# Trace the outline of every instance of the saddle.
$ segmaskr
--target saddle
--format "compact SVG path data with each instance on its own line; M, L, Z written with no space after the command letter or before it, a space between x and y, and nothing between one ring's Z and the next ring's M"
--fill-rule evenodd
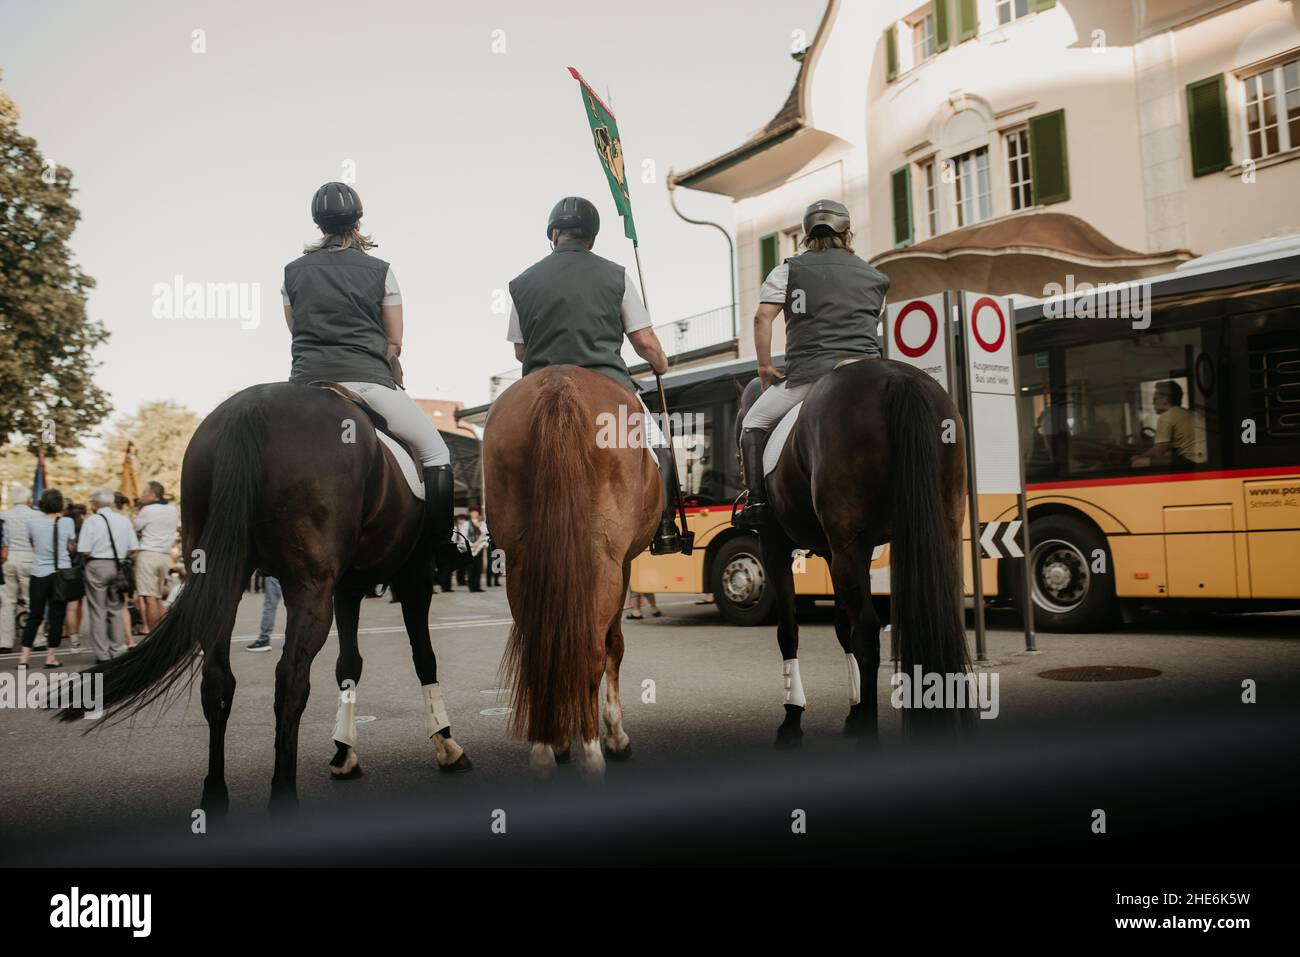
M336 382L325 380L315 380L307 385L330 391L359 406L371 422L381 443L386 446L414 496L422 502L426 496L421 471L417 466L415 457L409 446L400 438L391 432L384 416L368 405L360 395Z
M763 468L765 478L773 472L780 458L781 453L798 418L804 403L801 401L791 408L777 423L772 429L764 449ZM738 445L744 417L762 392L760 380L754 378L746 387L741 397L739 412L736 423L736 440ZM834 365L835 370L859 361L866 357L855 357L842 360Z

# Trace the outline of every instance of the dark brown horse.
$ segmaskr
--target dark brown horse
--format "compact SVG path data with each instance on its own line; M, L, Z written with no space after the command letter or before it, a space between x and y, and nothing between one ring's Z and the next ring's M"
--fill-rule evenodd
M275 758L271 800L272 810L296 807L298 731L310 689L310 667L336 619L340 649L335 675L342 691L330 774L339 779L358 774L352 717L362 666L357 634L361 600L376 583L391 583L397 593L426 705L426 725L441 770L468 770L470 762L452 736L441 701L428 623L432 591L434 544L426 530L422 505L409 488L392 453L383 445L364 410L334 390L277 382L248 388L224 402L203 421L186 449L182 475L182 523L187 581L180 596L149 637L124 655L89 670L103 674L105 711L124 717L189 686L201 661L203 710L209 726L209 767L203 790L202 807L221 814L229 805L224 773L224 737L236 686L230 663L230 639L240 598L255 568L280 580L288 615L284 648L275 673ZM64 711L65 721L80 713Z
M633 559L648 547L659 521L662 495L656 464L635 436L617 436L608 423L635 421L642 411L632 393L604 375L573 366L551 366L534 372L508 388L495 402L485 427L483 456L486 505L492 516L493 537L505 553L508 598L514 620L502 668L513 694L514 732L532 742L530 762L536 772L546 777L578 741L583 770L594 777L605 771L599 732L601 678L606 678L604 746L610 760L628 756L631 743L623 728L618 675L624 649L621 616Z
M891 360L867 359L842 365L811 388L766 486L775 519L761 533L765 567L777 596L778 640L784 661L785 718L778 731L778 745L798 744L805 702L799 671L792 556L797 547L828 558L835 592L835 631L847 657L851 702L844 733L871 741L878 735L877 694L880 623L872 601L868 568L876 545L890 543L891 625L899 645L902 674L911 677L917 664L923 673L962 674L970 669L965 640L960 551L966 480L963 426L951 398L930 376ZM969 708L903 711L904 727L951 727L969 721ZM762 391L756 379L746 387L741 406L746 410Z

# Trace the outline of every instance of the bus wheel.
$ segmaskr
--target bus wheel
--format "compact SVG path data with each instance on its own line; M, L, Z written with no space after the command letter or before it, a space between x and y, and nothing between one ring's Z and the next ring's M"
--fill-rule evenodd
M1030 522L1032 547L1030 552L1031 584L1036 629L1051 632L1075 632L1108 631L1119 622L1119 604L1116 597L1112 562L1105 538L1089 524L1066 515L1050 515ZM1006 564L1012 598L1018 609L1023 605L1022 564L1018 560Z
M774 590L769 587L759 540L752 536L742 536L733 539L722 546L714 561L712 569L712 592L720 612L729 623L742 626L755 626L769 621L774 605Z

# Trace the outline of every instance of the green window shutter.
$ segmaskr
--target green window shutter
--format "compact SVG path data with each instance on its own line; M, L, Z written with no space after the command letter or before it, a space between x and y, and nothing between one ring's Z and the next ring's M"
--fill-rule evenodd
M1068 155L1064 111L1058 111L1029 118L1028 127L1030 150L1031 173L1035 202L1040 206L1064 201L1070 198L1068 166Z
M891 174L892 198L894 225L894 239L896 247L910 245L913 240L912 208L910 184L910 167L906 165L895 170Z
M1220 171L1232 164L1224 74L1219 74L1190 84L1186 87L1193 174L1197 177Z
M1055 0L1030 0L1030 4L1029 8L1031 12L1039 12L1051 8L1055 6Z
M976 36L978 32L978 23L977 0L958 0L958 44Z
M886 76L887 82L892 82L898 76L899 62L897 44L896 27L893 23L884 30L884 38L886 61Z
M774 268L778 265L779 249L779 236L774 233L762 237L760 241L760 262L761 280L765 280Z
M948 0L932 0L932 11L934 18L934 29L936 45L936 51L941 52L948 49L950 42Z

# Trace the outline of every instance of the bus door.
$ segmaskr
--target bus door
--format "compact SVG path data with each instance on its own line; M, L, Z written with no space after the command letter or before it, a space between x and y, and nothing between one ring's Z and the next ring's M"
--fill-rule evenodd
M1260 476L1247 478L1243 487L1252 598L1300 598L1300 444L1300 310L1293 305L1232 317L1235 402L1242 422L1241 465L1259 470ZM1253 434L1247 431L1253 423Z

